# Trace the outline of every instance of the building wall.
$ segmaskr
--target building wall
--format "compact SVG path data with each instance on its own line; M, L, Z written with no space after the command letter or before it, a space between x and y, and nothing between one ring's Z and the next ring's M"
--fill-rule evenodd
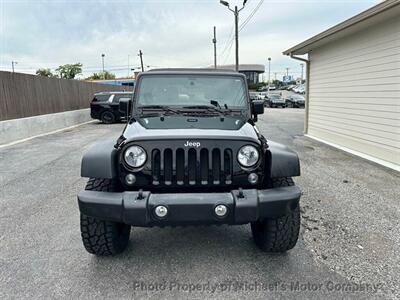
M338 146L352 150L392 165L400 167L400 16L396 18L387 20L366 30L315 49L310 54L310 73L308 135Z

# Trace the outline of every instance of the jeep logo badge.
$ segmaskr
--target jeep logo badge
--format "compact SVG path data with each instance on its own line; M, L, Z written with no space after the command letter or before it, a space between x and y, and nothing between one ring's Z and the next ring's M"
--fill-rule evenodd
M187 142L183 145L186 147L193 147L197 148L201 146L200 142L196 142L186 141Z

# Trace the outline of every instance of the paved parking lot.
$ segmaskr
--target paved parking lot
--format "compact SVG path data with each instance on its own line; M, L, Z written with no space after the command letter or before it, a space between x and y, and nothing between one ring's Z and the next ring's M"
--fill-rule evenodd
M87 253L81 244L79 228L79 215L75 194L85 186L85 179L80 178L80 160L84 152L98 139L120 135L123 124L107 125L92 123L69 130L0 149L0 298L140 298L147 297L164 298L191 297L200 299L214 297L227 299L240 297L257 298L287 298L320 299L380 297L393 298L400 297L399 286L400 200L399 174L302 137L304 109L268 109L257 125L267 138L287 144L299 153L302 166L302 177L294 179L303 191L301 237L296 247L285 255L269 255L260 252L252 242L249 226L223 226L153 229L133 228L128 249L117 257L97 258Z

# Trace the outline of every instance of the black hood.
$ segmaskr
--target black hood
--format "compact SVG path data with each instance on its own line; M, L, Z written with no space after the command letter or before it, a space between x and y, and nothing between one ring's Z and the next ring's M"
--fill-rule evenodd
M163 140L175 138L190 139L196 138L213 139L249 140L258 143L258 135L253 125L244 121L242 117L225 116L222 120L220 116L206 117L174 116L156 117L144 117L135 122L127 125L123 134L127 141L136 140L163 139Z

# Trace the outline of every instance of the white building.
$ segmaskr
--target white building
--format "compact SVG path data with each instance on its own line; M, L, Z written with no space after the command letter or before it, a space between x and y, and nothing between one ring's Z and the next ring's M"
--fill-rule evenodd
M307 64L307 84L305 122L305 135L394 169L400 171L400 0L389 0L381 3L285 51L284 54L298 59L298 55L308 55Z

